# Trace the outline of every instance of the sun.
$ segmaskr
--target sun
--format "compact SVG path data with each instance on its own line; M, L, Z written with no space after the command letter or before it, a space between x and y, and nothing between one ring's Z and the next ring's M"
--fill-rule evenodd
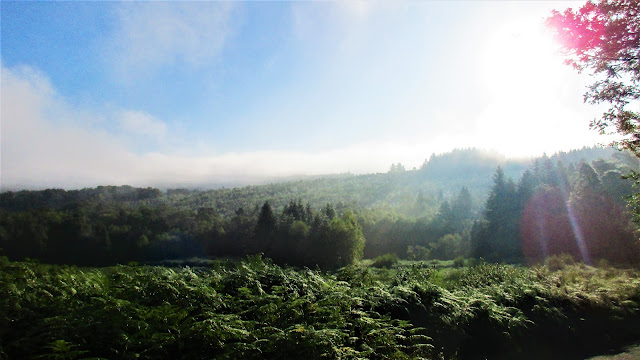
M531 96L537 98L543 97L551 86L560 85L556 83L556 76L563 66L558 56L558 46L554 42L550 33L546 31L541 21L537 22L526 22L519 23L510 23L499 25L487 39L484 54L480 64L484 82L486 87L489 92L501 98L517 96Z
M582 87L574 82L575 74L566 75L572 71L563 62L551 33L546 30L541 19L521 20L497 25L485 40L481 57L477 64L487 100L485 107L477 114L477 128L482 130L481 139L489 146L509 156L536 156L546 152L554 152L572 146L583 146L589 136L588 122L590 118L582 119L575 107L575 102L581 102Z

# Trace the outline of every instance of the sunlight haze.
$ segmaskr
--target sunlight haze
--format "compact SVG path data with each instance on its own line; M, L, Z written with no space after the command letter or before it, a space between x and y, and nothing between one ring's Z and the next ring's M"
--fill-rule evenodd
M386 172L392 163L402 162L407 169L420 166L431 154L472 147L495 150L509 157L529 157L609 142L589 128L589 122L600 115L604 109L582 103L583 95L592 78L566 66L543 22L553 9L563 10L573 2L436 1L403 2L1 2L2 61L1 66L1 184L3 189L56 187L75 188L100 185L169 186L214 186L218 184L253 183L279 177L351 172L356 173Z

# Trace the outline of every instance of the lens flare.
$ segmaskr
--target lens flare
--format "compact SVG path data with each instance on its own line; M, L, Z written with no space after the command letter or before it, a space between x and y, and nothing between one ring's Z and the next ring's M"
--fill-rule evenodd
M567 213L576 242L577 245L580 251L581 258L585 264L591 264L591 262L585 238L582 232L578 222L577 218L569 201L566 199L565 204L567 211Z

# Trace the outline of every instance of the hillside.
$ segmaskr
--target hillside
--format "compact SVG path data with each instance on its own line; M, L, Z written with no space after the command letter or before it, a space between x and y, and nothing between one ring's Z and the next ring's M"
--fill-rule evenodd
M154 188L135 188L128 186L102 186L77 190L50 189L41 191L6 191L0 194L0 209L19 211L29 209L45 208L60 209L72 206L79 202L90 202L142 204L153 206L162 204L193 209L200 207L211 207L224 216L232 216L237 209L256 210L265 200L269 200L274 208L281 209L292 199L302 199L316 209L330 203L340 208L379 208L397 212L403 216L414 217L433 215L442 201L453 199L463 186L471 192L475 204L479 206L485 199L492 182L491 177L497 167L501 165L507 177L517 179L535 160L510 160L499 154L475 149L458 149L448 153L431 155L419 169L406 170L401 166L395 169L396 164L386 173L354 175L350 174L340 174L267 184L204 190L180 188L162 191ZM550 156L552 162L561 161L568 165L572 163L576 165L581 161L591 162L596 159L624 159L628 162L636 160L609 148L584 148ZM418 200L424 201L430 211L416 214L414 204Z

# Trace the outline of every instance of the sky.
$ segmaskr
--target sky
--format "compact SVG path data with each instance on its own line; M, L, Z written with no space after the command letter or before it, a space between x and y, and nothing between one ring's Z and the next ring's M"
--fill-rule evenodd
M472 147L498 151L509 157L528 157L607 142L588 126L604 109L583 103L583 94L593 79L566 66L543 20L554 10L581 6L582 2L541 1L350 1L157 2L1 2L0 181L1 189L78 188L101 185L121 185L169 187L256 183L279 177L341 173L386 172L392 163L400 162L408 169L420 166L431 154Z

